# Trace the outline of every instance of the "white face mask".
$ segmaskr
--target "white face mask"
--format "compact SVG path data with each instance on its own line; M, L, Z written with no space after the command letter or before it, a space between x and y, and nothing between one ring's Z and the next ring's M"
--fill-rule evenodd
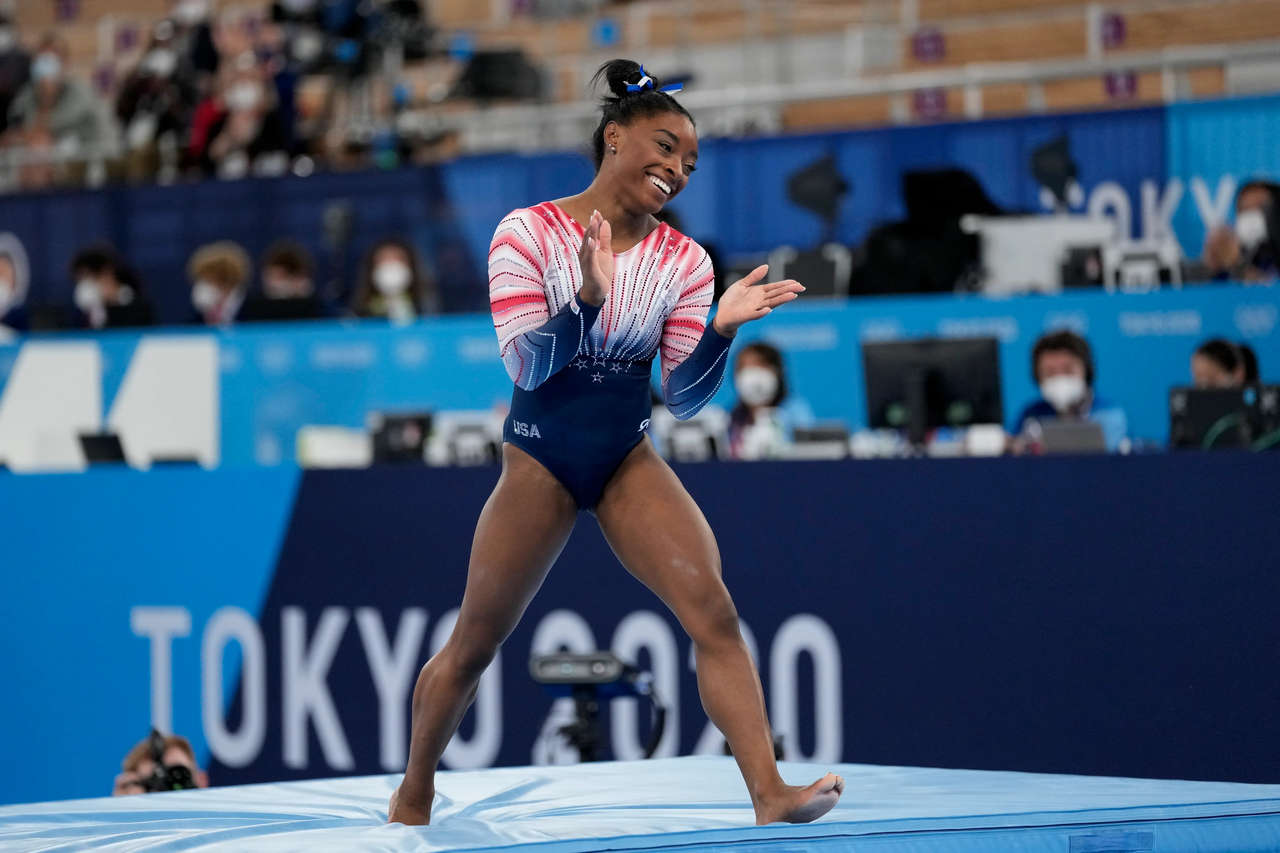
M207 14L207 5L206 0L182 0L174 10L173 17L181 23L187 26L191 26L203 20Z
M1041 395L1060 413L1065 412L1082 401L1087 391L1087 387L1084 378L1078 375L1058 375L1047 378L1040 385Z
M37 81L56 78L61 74L62 67L60 58L56 54L50 53L41 53L34 61L31 66L31 74L33 79Z
M399 261L387 261L377 265L373 272L373 282L375 286L384 296L393 297L405 293L409 286L412 278L412 271L408 265Z
M225 100L228 107L233 110L253 110L261 103L262 97L261 87L252 83L244 82L235 85L226 93Z
M84 313L89 313L103 305L103 298L101 289L97 282L92 279L81 279L76 284L73 297L75 305Z
M760 406L770 404L777 392L779 383L777 374L771 369L763 367L749 366L737 371L734 378L735 387L742 402L749 406Z
M323 36L317 31L313 29L306 29L298 32L294 37L290 47L293 57L299 62L305 64L312 62L320 55L324 47Z
M147 54L141 63L143 70L156 76L168 78L175 71L177 63L177 55L171 50L163 48L158 48Z
M222 298L222 292L216 285L204 280L199 280L192 286L192 303L196 310L202 314L208 313L218 306Z
M15 46L16 38L13 29L10 27L0 27L0 53L7 53Z
M1250 250L1262 243L1267 236L1267 225L1265 216L1262 210L1256 209L1241 211L1236 217L1235 231L1238 241L1245 250Z

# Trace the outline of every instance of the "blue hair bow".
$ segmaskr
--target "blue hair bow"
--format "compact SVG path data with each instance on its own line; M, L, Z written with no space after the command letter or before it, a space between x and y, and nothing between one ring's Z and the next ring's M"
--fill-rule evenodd
M655 88L653 79L648 75L642 65L640 71L641 76L638 82L626 85L626 91L630 93L641 92L647 90L651 90ZM677 83L658 87L657 91L669 94L677 93L683 91L683 84Z

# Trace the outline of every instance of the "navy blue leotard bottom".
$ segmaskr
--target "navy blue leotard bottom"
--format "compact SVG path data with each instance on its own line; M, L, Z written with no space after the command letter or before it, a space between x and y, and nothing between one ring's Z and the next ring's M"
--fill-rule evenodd
M569 492L580 509L593 510L603 494L604 488L625 457L645 437L652 409L650 390L651 361L619 361L580 355L532 391L515 387L510 413L504 426L504 440L521 449L545 466Z

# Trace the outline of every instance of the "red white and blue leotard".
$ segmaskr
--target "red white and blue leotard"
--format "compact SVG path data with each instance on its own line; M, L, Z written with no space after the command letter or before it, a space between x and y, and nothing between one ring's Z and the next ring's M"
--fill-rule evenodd
M621 460L644 436L650 413L649 380L653 358L660 353L664 402L678 419L692 417L711 398L722 383L730 342L706 322L714 290L712 266L702 246L662 223L634 247L615 256L615 277L603 306L595 307L576 297L582 283L578 255L584 231L556 204L546 202L510 213L497 227L489 253L490 300L501 356L515 385L510 416L504 426L504 439L534 456L564 484L581 508L592 509Z

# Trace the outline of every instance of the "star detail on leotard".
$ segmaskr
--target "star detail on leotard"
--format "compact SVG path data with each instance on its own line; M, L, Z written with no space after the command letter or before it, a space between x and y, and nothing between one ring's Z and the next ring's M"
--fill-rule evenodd
M604 366L606 362L606 359L600 356L594 356L593 358L594 366L599 367Z
M592 376L593 383L602 383L604 378L602 374L598 373L593 373Z
M579 358L574 361L574 365L580 370L587 369L589 366L585 358Z
M615 373L623 371L623 366L619 363L616 362L610 366L610 370Z

